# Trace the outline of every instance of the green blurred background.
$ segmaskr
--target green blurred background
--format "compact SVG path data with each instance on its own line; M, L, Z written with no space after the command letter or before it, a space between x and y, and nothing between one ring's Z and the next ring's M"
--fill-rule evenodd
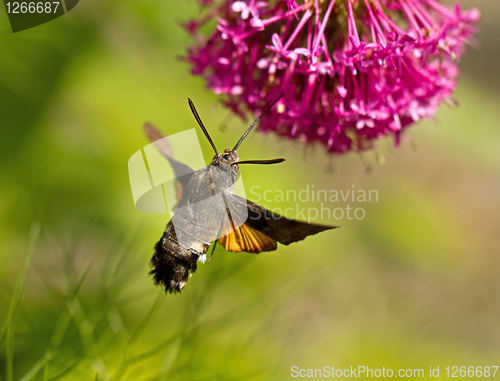
M4 10L0 10L0 316L2 335L0 351L0 380L49 380L289 380L292 365L301 368L367 366L374 368L422 368L428 373L429 366L454 366L500 365L500 279L499 274L500 176L500 77L497 70L500 57L500 2L488 0L461 2L466 7L477 5L482 11L480 49L468 49L462 63L463 73L456 94L460 107L442 108L436 119L411 128L408 139L396 150L389 139L380 143L378 150L386 165L378 165L374 153L363 153L363 161L373 169L369 174L356 153L337 158L334 173L327 172L330 160L321 147L309 148L254 132L238 150L243 159L286 157L287 162L272 167L250 166L241 169L248 192L255 184L264 189L304 189L308 183L317 189L378 190L378 202L349 204L366 209L365 220L322 221L344 226L274 252L255 255L217 250L211 263L200 266L181 295L164 295L147 276L149 259L169 216L143 214L135 209L128 182L127 163L130 156L148 143L141 127L149 119L169 135L196 126L185 99L191 96L219 149L233 145L248 123L228 116L215 95L205 90L203 80L190 76L188 65L178 60L191 40L178 24L198 14L199 6L193 1L85 0L66 16L41 26L13 35ZM212 149L197 130L206 158L210 157ZM268 208L284 208L284 203L266 202ZM306 207L319 207L319 202L300 203ZM342 201L329 207L347 207Z

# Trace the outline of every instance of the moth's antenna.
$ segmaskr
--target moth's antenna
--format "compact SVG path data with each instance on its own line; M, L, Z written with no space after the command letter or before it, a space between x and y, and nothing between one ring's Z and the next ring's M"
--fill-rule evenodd
M260 120L262 116L263 116L274 107L274 106L283 96L283 94L281 94L258 118L253 122L240 139L236 144L232 151L235 151L250 132L253 128Z
M218 152L208 132L202 122L200 117L199 116L195 107L194 104L190 98L188 98L188 103L195 118L208 140L214 150L216 155L218 155Z
M283 162L286 160L283 158L277 158L279 159L265 160L255 160L241 161L233 163L230 165L243 164L274 164Z

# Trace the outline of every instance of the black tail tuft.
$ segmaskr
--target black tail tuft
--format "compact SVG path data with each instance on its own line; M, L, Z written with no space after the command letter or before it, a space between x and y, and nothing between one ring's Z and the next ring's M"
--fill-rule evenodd
M160 285L164 287L166 292L173 293L181 292L182 288L186 285L190 274L195 272L197 268L196 260L198 259L196 254L188 255L183 255L183 258L173 254L162 243L163 240L160 240L155 247L155 253L151 260L152 269L150 273L153 277L156 285Z

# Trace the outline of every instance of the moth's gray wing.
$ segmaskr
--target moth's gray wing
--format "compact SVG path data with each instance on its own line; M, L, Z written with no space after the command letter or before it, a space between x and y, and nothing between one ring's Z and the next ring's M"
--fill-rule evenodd
M144 129L146 134L150 141L153 143L160 153L167 158L174 171L176 180L175 185L178 202L182 197L183 191L189 182L194 171L188 166L178 161L173 158L173 152L168 140L157 128L150 123L144 123Z
M245 224L255 230L282 244L288 245L295 242L303 240L308 236L313 235L328 230L337 228L340 226L334 226L308 223L287 218L272 212L248 200L233 194L229 201L235 205L241 205L246 204L248 212L248 217Z

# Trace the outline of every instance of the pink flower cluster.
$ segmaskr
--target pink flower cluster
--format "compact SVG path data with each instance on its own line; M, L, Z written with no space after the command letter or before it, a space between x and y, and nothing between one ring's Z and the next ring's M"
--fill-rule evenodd
M480 16L478 9L463 11L458 4L453 10L443 5L437 0L295 0L199 0L207 10L204 19L190 21L187 28L197 43L189 48L187 59L193 66L192 73L205 77L209 88L217 94L225 94L225 104L242 117L248 109L258 114L283 93L283 98L260 123L260 131L271 131L288 138L325 144L329 152L336 153L371 148L375 139L392 134L398 143L401 132L412 123L434 115L439 104L454 91L459 70L456 63L476 31L474 25ZM200 33L200 27L217 17L216 30L208 37Z

